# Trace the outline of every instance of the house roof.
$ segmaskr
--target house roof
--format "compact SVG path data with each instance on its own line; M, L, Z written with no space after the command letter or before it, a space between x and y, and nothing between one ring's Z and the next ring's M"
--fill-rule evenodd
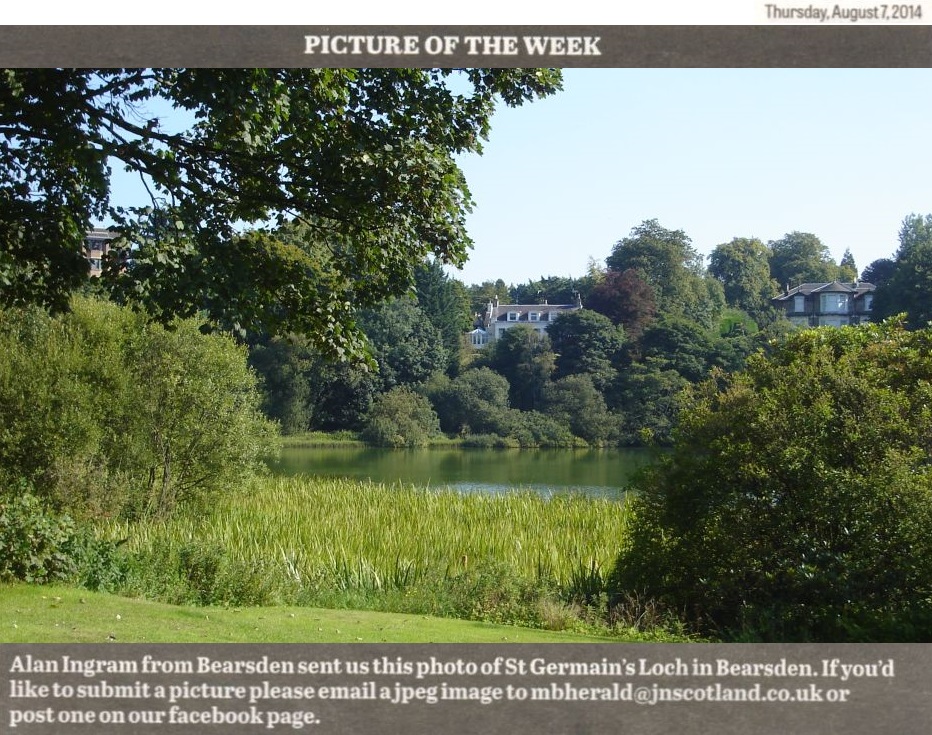
M517 321L529 321L529 314L533 312L542 314L556 312L574 311L580 308L578 304L500 304L496 307L493 307L493 321L508 321L508 313L517 313Z
M850 283L845 283L837 281L832 282L812 283L803 283L771 300L776 301L784 301L799 295L807 296L822 293L846 293L853 294L858 297L876 290L876 285L862 281L857 281Z

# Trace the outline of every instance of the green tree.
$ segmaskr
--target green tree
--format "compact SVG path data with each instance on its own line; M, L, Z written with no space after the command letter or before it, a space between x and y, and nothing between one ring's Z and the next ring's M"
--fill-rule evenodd
M474 284L468 287L470 299L470 307L473 314L482 316L486 313L489 303L508 303L512 302L512 287L506 284L504 280L498 279L494 281L489 280L479 284Z
M716 345L711 334L700 326L686 319L680 318L668 317L659 320L646 331L636 348L638 356L642 359L654 358L660 361L667 367L676 371L690 382L697 382L706 378L710 370L715 363Z
M418 306L442 336L442 341L447 353L447 370L454 374L458 371L463 347L463 334L472 328L474 316L470 306L470 299L467 289L463 283L447 275L439 262L433 260L415 269L415 290Z
M554 418L539 411L523 411L516 409L509 409L505 415L505 419L498 433L507 439L506 444L519 446L523 448L550 447L571 447L575 445L574 438L568 427Z
M308 376L310 386L312 415L311 428L327 431L346 430L361 430L374 400L384 387L379 374L363 363L347 362L335 362L323 354L314 353Z
M752 316L770 308L770 298L777 294L778 285L771 277L769 259L770 250L757 238L734 238L731 242L718 245L710 255L709 273L722 284L726 301L731 306L747 312Z
M576 303L578 297L582 296L583 289L587 286L586 279L578 279L567 277L542 277L540 279L516 286L512 291L512 297L514 303L529 304L547 303L552 304L569 304Z
M509 384L506 378L487 367L469 369L452 380L441 381L431 386L429 396L441 423L441 429L450 434L507 434L507 416L509 409Z
M586 308L561 314L550 326L547 333L556 355L556 378L572 375L588 375L599 390L604 390L615 377L617 366L625 340L625 335L622 328L613 324L608 317Z
M386 302L376 309L365 312L361 320L361 326L371 346L378 368L382 391L400 385L412 386L424 383L436 372L446 370L448 357L441 333L424 313L413 298L405 297Z
M630 445L666 445L671 442L674 429L677 425L680 406L679 395L690 382L662 359L655 357L648 357L642 361L631 364L627 369L621 371L615 384L610 391L608 403L613 410L621 416L621 442Z
M850 282L855 281L858 277L858 270L853 255L847 247L839 263L838 274L838 280Z
M895 265L888 279L877 288L873 309L876 320L902 313L907 314L907 325L912 328L925 327L932 319L932 235L932 215L911 215L904 219L899 235L900 245L895 256Z
M871 262L861 273L861 280L879 287L885 284L892 276L896 268L896 264L894 260L890 258L882 258Z
M634 228L629 236L616 243L605 262L610 270L620 272L633 268L653 290L659 313L684 316L712 327L724 306L724 295L720 285L713 279L705 278L702 256L693 248L690 238L681 230L667 230L654 218Z
M195 319L173 321L170 329L148 328L132 346L126 363L132 374L142 377L129 393L133 404L127 406L129 433L107 452L124 452L128 458L136 451L134 473L147 468L143 505L133 509L146 515L169 515L177 506L206 502L243 482L261 468L260 462L272 430L261 417L255 375L248 369L245 350L226 335L204 335Z
M583 374L564 377L547 385L544 392L544 413L569 428L574 435L583 439L591 445L599 446L614 438L618 428L618 419L608 411L604 397L595 387L590 376Z
M770 262L771 275L781 289L788 285L792 288L806 282L830 282L839 279L839 268L834 262L828 249L816 235L795 231L776 241L768 243L771 251Z
M297 434L310 430L313 420L313 407L311 403L311 390L310 377L312 361L309 351L294 342L278 338L267 338L249 348L249 364L261 378L261 387L263 395L262 408L264 414L278 423L284 435Z
M519 410L530 411L540 407L545 387L550 380L554 369L555 356L548 338L527 325L521 324L507 330L489 347L488 366L506 378L509 383L510 404Z
M218 321L256 332L291 331L307 334L319 349L339 357L361 354L362 342L352 320L356 308L370 306L410 288L414 268L430 254L444 263L462 264L470 244L464 218L472 199L454 156L481 149L497 102L516 106L560 89L558 69L308 69L8 69L0 72L0 296L3 304L36 303L67 309L69 292L88 278L82 250L84 233L94 220L114 222L124 235L132 257L109 271L120 297L135 301L160 317L193 316L207 304ZM278 229L295 220L315 231L314 241L332 249L336 256L321 263L309 249L285 242L270 232L239 236L243 225ZM149 201L125 208L110 203L109 175L114 164L138 173L149 192Z
M743 373L716 376L693 391L681 416L673 450L633 482L633 522L614 575L615 589L644 592L686 616L691 624L706 632L761 640L927 640L932 632L932 539L927 532L932 519L932 412L932 329L908 332L895 322L864 326L798 331L770 356L753 355Z

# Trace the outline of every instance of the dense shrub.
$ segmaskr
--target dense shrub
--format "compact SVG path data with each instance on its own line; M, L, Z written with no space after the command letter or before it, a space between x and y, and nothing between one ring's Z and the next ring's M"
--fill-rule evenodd
M451 381L438 380L428 388L430 398L439 417L442 429L449 434L505 434L506 417L509 409L509 384L507 379L487 367L469 369Z
M932 360L932 329L910 333L893 323L848 328L807 330L792 337L769 358L759 355L750 359L745 373L709 381L694 391L669 455L634 481L633 521L611 582L617 593L648 594L704 631L745 639L786 640L929 640L932 636Z
M566 426L551 417L536 411L519 411L515 409L510 409L507 414L504 429L507 437L516 440L521 447L573 447L578 443L584 446L586 442L577 440Z
M428 400L407 387L396 387L378 397L374 402L369 414L362 436L366 441L379 446L398 447L416 447L426 445L430 439L440 435L440 426L437 416Z
M54 512L32 493L26 485L21 484L15 491L8 491L4 497L0 497L0 581L23 581L42 584L57 581L73 580L92 590L113 590L121 584L125 570L125 558L118 550L119 543L97 539L89 530L78 527L70 516Z
M0 482L13 483L22 478L55 506L81 516L130 516L165 515L178 505L205 502L218 493L240 483L262 467L261 457L271 449L275 427L260 415L255 377L246 364L245 351L225 336L202 334L196 320L177 321L169 328L147 323L142 316L104 301L77 298L69 314L54 318L37 309L0 311L0 403L4 408L4 421L0 433Z
M18 580L37 583L42 583L71 578L77 571L75 552L77 531L71 517L47 513L40 500L29 492L0 501L0 581Z

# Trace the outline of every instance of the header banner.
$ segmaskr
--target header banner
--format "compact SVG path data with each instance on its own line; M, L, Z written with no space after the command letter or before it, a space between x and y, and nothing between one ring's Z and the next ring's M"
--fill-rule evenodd
M850 22L844 25L680 26L16 26L0 26L0 61L4 66L21 67L368 67L779 67L932 67L932 26L860 25Z

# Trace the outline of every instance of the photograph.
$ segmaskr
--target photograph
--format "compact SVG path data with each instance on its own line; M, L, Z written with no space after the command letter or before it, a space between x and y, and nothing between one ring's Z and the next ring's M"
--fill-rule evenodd
M926 672L932 652L932 181L930 66L886 64L884 33L779 34L770 54L819 62L765 66L745 38L725 65L736 28L626 32L608 27L423 28L277 29L304 54L303 65L123 65L14 62L0 72L0 594L0 732L76 733L101 724L113 733L315 730L325 732L577 733L632 732L846 732L925 732L932 700ZM184 53L192 28L164 28L163 58ZM671 64L622 65L620 54L655 60L688 31ZM77 45L89 36L70 27L49 35ZM880 54L849 65L856 43Z

